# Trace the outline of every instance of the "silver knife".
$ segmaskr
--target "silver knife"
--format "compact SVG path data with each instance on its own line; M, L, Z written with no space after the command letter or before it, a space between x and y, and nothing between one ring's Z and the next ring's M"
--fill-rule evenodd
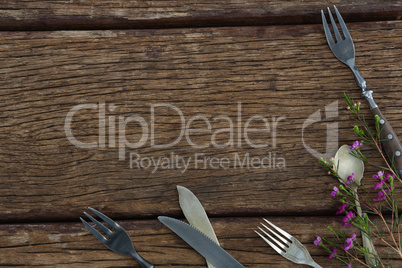
M194 227L198 229L212 240L219 245L219 243L215 233L206 213L201 203L198 199L190 190L185 187L181 186L176 186L179 194L179 203L184 215L189 223ZM214 268L214 267L207 259L207 264L208 268Z
M168 217L163 216L159 216L158 219L161 222L175 233L200 254L210 262L217 268L246 268L241 264L228 253L224 249L214 242L204 234L197 229L186 223L176 219Z

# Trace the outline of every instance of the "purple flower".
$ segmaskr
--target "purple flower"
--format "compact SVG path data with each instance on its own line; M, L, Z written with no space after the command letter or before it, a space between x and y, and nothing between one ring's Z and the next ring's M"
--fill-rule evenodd
M376 183L374 187L371 189L376 190L377 190L381 188L382 188L384 181L384 180L379 181L381 182Z
M347 267L348 268L352 268L351 264L349 263Z
M384 200L387 196L391 194L391 191L389 185L384 191L384 184L390 184L390 181L394 180L395 176L387 173L385 177L383 171L379 171L377 174L373 175L373 178L378 179L380 179L380 181L376 183L372 189L375 190L381 190L378 192L378 196L373 200L377 201L381 201Z
M314 245L317 246L321 243L322 240L321 237L318 236L316 240L314 241Z
M383 177L384 173L384 171L379 171L377 174L373 175L373 178L376 179Z
M384 200L387 196L391 194L391 190L387 189L383 190L382 190L378 192L378 197L377 197L373 200L377 201L381 201ZM394 186L393 189L395 188Z
M353 245L353 241L347 239L344 249L346 251L350 249Z
M377 201L381 201L384 200L386 196L383 191L379 191L378 193L378 197L377 197L373 200Z
M346 184L348 184L349 185L352 181L353 183L354 177L354 173L351 174L351 175L347 177Z
M388 174L387 173L386 178L387 183L391 178L391 176L393 181L395 179L395 175L393 174L394 175Z
M332 193L331 191L331 196L335 197L336 196L338 191L339 191L338 187L334 186L333 189Z
M389 184L392 179L392 182L395 178L395 175L387 174L388 175L384 176L386 178L383 178L383 180L384 182Z
M336 256L337 250L335 246L332 252L328 257L328 259L330 259Z
M350 223L355 217L355 213L351 211L350 210L342 220L343 224L341 225L345 226L349 226L351 225Z
M363 141L359 142L360 141L356 141L350 146L350 150L354 150L359 147L362 147L363 145Z
M338 212L337 210L336 215L338 215L344 212L345 212L345 210L348 204L346 199L346 203L341 204L338 208Z
M350 249L353 245L353 241L356 237L356 233L354 233L351 237L346 239L345 244L344 250L346 251Z
M389 181L394 179L395 177L394 175L388 174L385 176L384 177L382 172L382 176L374 175L373 177L380 179L381 180L377 183L375 185L372 189L375 190L382 189L384 183L389 183ZM379 171L379 175L381 175L380 173Z

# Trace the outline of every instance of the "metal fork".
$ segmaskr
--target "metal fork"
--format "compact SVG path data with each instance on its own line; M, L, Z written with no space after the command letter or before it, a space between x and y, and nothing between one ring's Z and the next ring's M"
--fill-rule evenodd
M265 234L265 236L261 234L257 231L255 231L263 240L271 246L274 250L285 258L297 264L303 264L311 266L317 268L323 268L313 260L306 247L302 244L295 238L286 232L265 219L263 220L270 225L274 230L262 223L260 224L265 228L258 227L259 230Z
M334 6L335 12L344 37L342 37L339 31L330 9L328 8L329 17L332 25L333 31L336 41L333 38L323 10L321 10L322 21L327 41L332 52L338 60L347 65L352 71L356 79L358 85L362 90L362 96L365 97L369 104L373 116L379 115L379 123L381 124L382 130L380 134L380 139L390 161L392 161L396 171L402 176L402 145L392 127L381 112L378 107L373 98L373 91L368 89L366 85L366 81L358 70L355 64L355 50L353 41L344 21L336 6Z
M102 234L90 225L83 219L80 216L80 219L88 230L103 244L108 248L114 252L119 254L128 255L132 257L144 268L154 268L154 266L143 258L137 253L129 236L125 230L119 225L108 217L93 208L88 208L96 215L110 226L114 231L112 231L104 225L87 213L85 211L84 213L97 227L109 237L109 239L105 238Z

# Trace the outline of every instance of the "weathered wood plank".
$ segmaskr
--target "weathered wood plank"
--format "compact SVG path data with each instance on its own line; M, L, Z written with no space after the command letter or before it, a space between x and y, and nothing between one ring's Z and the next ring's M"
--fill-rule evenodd
M339 129L339 144L353 142L352 123L342 101L343 91L349 91L356 100L361 98L351 72L334 58L328 48L320 25L293 26L152 30L59 32L0 32L0 168L0 180L5 187L0 188L0 220L4 222L76 219L85 206L97 206L114 217L151 217L162 214L179 215L176 185L186 186L196 193L211 215L312 214L332 214L338 205L328 196L335 181L326 175L303 145L303 141L314 150L325 152L327 124L336 123ZM396 133L402 137L401 112L401 21L348 24L357 48L357 62L384 113L395 128ZM159 103L170 104L180 109L187 124L193 116L204 115L211 123L211 133L189 134L192 141L208 148L193 148L184 135L178 144L168 148L151 147L151 106ZM66 115L78 104L96 104L98 109L104 101L106 105L105 145L98 148L78 148L66 138ZM147 123L148 136L144 146L136 149L125 147L124 160L119 160L119 135L124 133L118 130L119 117L126 119L134 115L142 116ZM84 109L74 115L71 126L73 137L82 142L99 142L99 110ZM159 108L155 112L155 144L174 142L180 134L181 120L176 110ZM254 148L247 143L242 132L239 139L237 123L241 121L241 131L251 116L263 116L271 126L268 132L250 133L251 141L257 144L269 144L268 148ZM212 120L218 115L225 115L233 121L233 146L218 148L211 143L212 133L230 127L229 121ZM171 158L172 154L192 160L188 170L172 165L154 172L145 158ZM325 107L335 101L340 109L337 115L306 127L302 136L303 126L310 115L320 109L323 119ZM242 161L247 153L259 159L276 157L276 163L244 167L236 161L236 153ZM133 143L139 141L144 132L140 124L132 122L127 125L126 139ZM208 157L229 158L230 164L220 167L207 161L194 165L196 153ZM130 168L130 153L139 155L143 163ZM218 144L222 145L231 140L227 132L216 136ZM190 128L207 128L206 123L196 119ZM266 125L257 120L249 126L261 129ZM110 135L109 125L116 127L115 137ZM282 157L285 163L285 170L277 164ZM112 115L116 124L108 124ZM239 108L241 102L241 119L238 120Z
M401 18L402 8L400 1L394 0L383 1L371 0L360 0L351 2L346 0L326 1L309 0L305 1L285 1L281 0L269 1L199 1L195 0L189 1L153 1L109 0L51 1L25 1L11 0L2 2L0 9L0 30L27 30L86 29L116 29L139 28L159 28L215 26L263 25L282 24L321 23L320 10L335 4L340 8L345 19L350 21L392 20Z
M127 257L116 254L110 251L94 238L84 227L81 223L64 223L5 225L0 225L0 266L18 267L26 265L44 267L140 267L135 261ZM205 267L204 259L173 233L155 219L138 221L117 221L129 234L138 252L150 261L157 267ZM211 221L221 245L234 257L247 267L299 267L274 252L254 231L260 223L261 218L212 218ZM327 259L326 253L322 249L312 245L317 236L329 236L328 225L340 229L340 218L330 217L264 217L291 233L306 246L315 260L326 267L340 267L339 262ZM356 231L352 228L345 228L346 233L351 234ZM383 252L381 246L378 251Z

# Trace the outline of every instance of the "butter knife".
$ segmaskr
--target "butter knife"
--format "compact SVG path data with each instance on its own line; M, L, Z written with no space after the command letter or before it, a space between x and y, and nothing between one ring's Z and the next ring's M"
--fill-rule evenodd
M215 233L206 213L201 203L198 199L190 190L185 187L181 186L176 186L179 194L179 203L185 217L190 224L191 225L203 233L212 240L219 245L219 243ZM214 268L214 266L207 260L206 260L208 268Z
M161 222L175 233L194 249L205 258L209 260L214 265L218 268L246 268L235 259L227 252L204 234L200 231L194 227L186 223L176 219L168 217L163 216L159 216L158 219Z

